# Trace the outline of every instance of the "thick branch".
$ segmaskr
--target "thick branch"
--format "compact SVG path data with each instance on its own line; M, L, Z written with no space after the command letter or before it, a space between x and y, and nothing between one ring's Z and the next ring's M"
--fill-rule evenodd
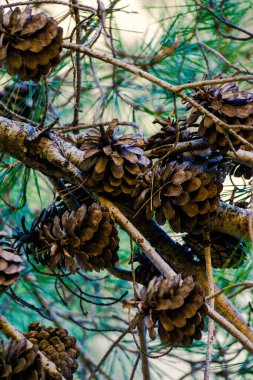
M249 151L244 151L246 150L238 149L240 150L236 151L236 155L234 152L228 152L228 155L234 160L242 164L252 167L253 165L253 152Z
M245 210L238 207L227 204L220 202L220 204L215 222L213 223L212 228L215 231L222 232L235 237L239 239L243 238L249 241L251 240L249 227L249 223L251 216L250 210Z

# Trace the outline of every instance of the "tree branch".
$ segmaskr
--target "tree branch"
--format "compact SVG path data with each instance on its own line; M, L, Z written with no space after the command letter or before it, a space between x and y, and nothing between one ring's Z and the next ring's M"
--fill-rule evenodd
M235 206L227 204L223 202L220 202L216 218L212 225L212 230L224 233L238 238L239 239L243 238L248 241L251 241L249 226L249 222L251 217L251 213L249 210L245 210Z

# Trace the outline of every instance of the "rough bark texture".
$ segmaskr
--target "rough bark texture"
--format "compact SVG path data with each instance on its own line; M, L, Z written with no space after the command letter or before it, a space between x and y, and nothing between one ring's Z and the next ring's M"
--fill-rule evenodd
M249 241L251 241L249 225L251 214L249 210L245 210L238 207L227 204L220 202L220 204L215 222L213 224L212 229L215 231L222 232L235 237L239 238L243 238Z

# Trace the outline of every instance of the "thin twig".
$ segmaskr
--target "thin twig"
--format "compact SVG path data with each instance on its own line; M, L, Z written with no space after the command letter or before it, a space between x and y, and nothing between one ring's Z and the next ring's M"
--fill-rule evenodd
M208 283L208 295L211 296L214 292L214 283L212 270L211 249L210 230L208 226L203 232L204 248L205 260L206 264L206 268ZM205 369L204 376L204 380L209 380L210 374L210 370L212 359L212 352L214 337L214 323L213 319L209 318L208 325L208 342L206 354ZM210 308L214 311L214 298L211 298L209 301Z
M78 130L83 129L95 128L99 128L102 126L106 126L110 125L111 121L106 121L108 122L90 123L91 124L80 123L79 125L75 126L74 126L67 124L65 126L56 128L54 129L58 132L69 132ZM119 125L126 126L131 126L136 129L139 130L139 126L137 123L128 121L118 121L117 126Z
M207 301L218 296L223 293L223 292L227 290L231 290L237 287L241 287L245 288L245 290L250 288L253 287L253 282L240 282L242 283L237 283L231 284L210 295L209 295L205 298L206 300Z
M131 331L132 327L133 326L129 326L114 342L104 355L93 371L90 375L88 379L88 380L92 380L94 378L96 374L109 356L113 350L124 337L126 335Z
M184 90L190 88L202 87L209 84L209 85L225 83L229 83L233 82L251 80L253 79L253 75L248 75L237 77L231 77L220 79L206 80L198 82L189 83L182 85L175 86L165 81L160 79L149 73L133 65L127 63L101 52L82 46L76 44L64 42L63 46L64 48L82 52L90 56L98 59L105 62L121 68L132 73L138 77L143 78L154 84L171 92L182 98L186 102L190 104L195 108L202 114L208 117L216 124L225 130L229 130L236 137L241 141L245 143L241 137L234 131L239 130L252 130L253 128L252 126L242 125L230 125L224 122L193 99L182 92ZM245 142L250 145L247 141Z
M133 368L131 375L129 380L134 380L134 378L139 362L140 358L140 354L138 354L135 362Z
M74 78L75 100L74 110L73 125L78 125L79 121L80 104L81 92L82 71L81 64L81 53L78 51L76 51L76 58L75 67L74 74L75 72ZM80 16L78 7L75 7L73 10L75 22L76 24L76 42L77 44L81 44L81 35ZM72 5L79 5L78 0L72 0ZM78 133L78 130L74 132L74 133Z
M237 339L243 346L245 348L253 355L253 343L241 332L230 322L225 318L215 311L208 306L208 315L216 322Z
M151 379L150 375L149 366L149 362L147 352L147 345L145 328L145 324L144 320L142 320L138 322L137 327L139 337L141 352L142 368L143 380L149 380Z

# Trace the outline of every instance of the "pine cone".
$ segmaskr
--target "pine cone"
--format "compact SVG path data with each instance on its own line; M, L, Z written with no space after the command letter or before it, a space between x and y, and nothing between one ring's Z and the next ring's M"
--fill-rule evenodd
M38 346L40 351L51 361L54 362L58 370L66 380L73 380L73 373L75 373L78 367L77 359L80 353L79 349L76 346L76 338L68 335L68 331L63 329L42 326L38 322L34 322L30 324L28 333L24 334L31 343Z
M26 267L23 264L23 259L18 255L14 252L11 252L10 248L8 248L4 249L4 248L0 246L0 293L4 292L12 285L18 280L20 272Z
M253 105L253 93L240 91L238 85L234 83L229 83L227 84L210 86L206 88L198 89L192 97L200 104L210 111L221 120L226 123L232 125L252 125ZM217 145L221 150L226 151L230 149L229 144L222 127L214 123L213 120L206 116L204 116L199 126L199 132L200 136L206 137L210 145ZM193 108L188 119L188 127L194 124L200 115L199 111ZM240 129L235 131L250 143L253 142L253 134L249 131ZM233 146L237 149L243 144L239 139L229 134L229 137Z
M152 148L158 147L165 144L174 144L177 140L178 137L178 142L187 141L190 135L190 132L183 127L177 127L176 121L172 120L169 117L167 120L161 119L155 119L152 124L160 124L162 127L160 131L149 138L145 147L145 150L154 149Z
M49 266L52 270L57 267L60 268L68 268L72 273L78 267L87 271L95 270L99 272L102 268L113 266L118 260L117 252L119 247L119 242L118 233L114 221L111 217L108 209L94 203L90 206L83 205L75 211L71 211L61 204L57 207L54 206L42 214L42 219L34 229L33 236L33 242L30 247L29 253L35 255L35 259L45 265Z
M0 342L0 379L11 380L46 380L45 374L40 355L38 353L38 347L34 346L28 349L26 348L27 343L26 338L18 342L10 339L4 347L2 340Z
M242 264L246 257L246 242L238 239L234 237L223 233L215 232L211 232L210 236L211 242L211 248L212 266L215 268L237 268ZM205 260L204 251L203 238L201 234L197 235L187 234L189 235L184 236L183 239L188 247L192 250L192 253L202 260Z
M151 219L154 212L156 221L161 225L168 221L172 229L176 232L188 232L199 233L205 225L214 220L219 203L219 196L222 189L222 185L218 180L213 173L204 172L202 167L192 166L187 162L180 164L174 161L155 173L149 172L142 177L132 195L136 199L134 208L138 209L145 205L147 219Z
M149 164L149 160L144 156L142 148L144 144L143 139L138 136L131 134L124 135L118 138L114 133L118 121L114 118L105 132L102 127L100 131L92 129L87 132L85 139L80 149L84 151L84 161L80 168L86 176L86 180L85 184L89 187L94 188L100 192L105 192L115 196L121 193L126 194L131 194L137 183L137 177L145 167Z
M246 180L250 180L253 176L253 168L249 166L241 164L235 164L232 168L230 172L232 175L238 178L244 177L243 178Z
M250 200L238 200L240 201L236 201L234 204L234 206L236 206L243 209L248 209L250 205Z
M6 68L9 75L13 76L17 74L22 81L30 80L39 81L42 75L47 75L51 68L59 63L60 59L59 55L62 48L62 36L63 32L62 28L58 26L56 21L42 12L32 16L32 10L28 5L22 12L18 6L13 10L10 9L6 14L4 14L0 23L0 63Z
M141 284L146 285L156 276L160 275L159 269L158 271L157 269L146 256L144 252L139 248L135 251L133 258L133 262L138 262L139 264L136 268L135 270L136 276Z
M175 347L180 346L187 346L191 344L194 339L200 340L202 335L201 331L204 327L204 323L203 319L207 312L207 308L204 301L204 293L202 287L194 282L192 277L188 276L182 282L179 274L170 279L164 279L162 276L154 278L147 287L143 287L140 293L140 299L136 301L124 301L123 306L125 308L137 307L138 311L139 317L144 320L151 339L155 339L156 335L156 326L158 326L158 334L162 343Z

